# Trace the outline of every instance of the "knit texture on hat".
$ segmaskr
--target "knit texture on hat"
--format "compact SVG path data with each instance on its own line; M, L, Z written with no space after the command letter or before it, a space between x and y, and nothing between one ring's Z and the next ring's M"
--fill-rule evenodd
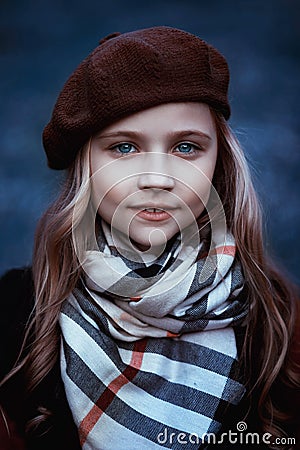
M224 57L214 48L196 36L181 30L162 26L121 34L115 33L100 41L100 45L81 63L66 82L56 102L51 119L43 133L43 144L47 155L49 167L56 169L65 169L71 164L79 150L88 140L95 133L120 119L139 111L165 103L174 102L204 102L222 113L226 120L230 117L230 110L227 97L229 78L228 66Z

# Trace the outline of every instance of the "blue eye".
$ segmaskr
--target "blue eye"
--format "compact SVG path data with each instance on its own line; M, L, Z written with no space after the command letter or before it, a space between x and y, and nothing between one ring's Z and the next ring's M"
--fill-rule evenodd
M196 147L192 144L188 143L182 143L177 146L178 151L182 153L188 153L192 152L195 148Z
M117 150L119 152L123 154L127 154L130 153L135 149L133 145L128 143L121 143L123 144L119 144L114 147L113 148Z

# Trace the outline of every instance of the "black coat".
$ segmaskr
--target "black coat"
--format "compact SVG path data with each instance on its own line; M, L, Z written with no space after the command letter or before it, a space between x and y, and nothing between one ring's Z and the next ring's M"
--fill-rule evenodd
M0 421L0 437L5 436L0 444L0 450L14 450L26 448L26 450L80 450L76 427L73 421L71 412L69 408L60 374L59 362L57 363L48 375L40 384L34 393L28 400L25 396L24 379L22 370L2 387L0 401L11 423L10 428L15 430L10 440L6 434L6 427L2 419L2 430ZM0 352L1 359L0 378L6 375L13 366L18 356L22 343L27 322L33 306L33 286L31 268L15 269L6 273L0 280L1 303ZM31 438L26 437L26 447L21 446L26 422L36 415L36 411L41 405L53 412L50 418ZM249 406L247 396L230 416L225 418L222 433L237 432L237 423L242 420ZM248 432L258 432L258 420L255 409L252 407L250 416L246 420ZM221 448L230 448L234 446L239 449L247 448L240 441L235 445L229 442L217 446ZM243 343L242 334L237 334L238 351ZM130 450L130 444L123 450ZM260 448L265 448L261 443Z
M9 418L13 421L21 438L24 434L25 422L36 414L36 408L42 405L50 409L53 413L45 430L41 430L28 440L26 448L33 450L79 450L80 448L77 432L66 398L60 374L58 363L42 382L30 400L25 398L24 380L22 371L3 387L1 391L1 402ZM0 331L1 335L0 342L1 368L0 378L7 374L14 364L18 356L23 339L26 325L33 306L33 286L31 269L15 269L6 273L0 280L1 304L1 324Z

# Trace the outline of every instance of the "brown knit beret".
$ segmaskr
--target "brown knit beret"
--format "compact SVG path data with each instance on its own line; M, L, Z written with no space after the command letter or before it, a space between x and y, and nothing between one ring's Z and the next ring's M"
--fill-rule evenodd
M56 102L51 119L43 133L43 144L47 155L49 168L63 169L68 167L74 159L78 151L93 134L118 120L136 112L165 103L195 101L206 103L223 114L226 120L231 115L227 97L229 78L228 66L224 57L214 48L196 36L184 31L164 26L160 26L121 34L115 33L100 41L100 45L81 63L66 82Z

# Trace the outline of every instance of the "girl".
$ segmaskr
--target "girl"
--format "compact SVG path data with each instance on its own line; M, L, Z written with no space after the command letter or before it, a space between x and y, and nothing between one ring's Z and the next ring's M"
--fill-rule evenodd
M50 168L67 170L66 181L59 197L41 218L36 234L32 269L10 271L2 278L1 287L5 300L3 311L2 342L10 342L3 355L1 399L3 415L9 434L11 420L29 449L113 449L206 448L212 445L241 448L250 443L271 448L295 447L298 418L299 369L297 364L296 337L297 295L265 256L261 227L261 215L244 156L226 121L231 116L227 96L229 77L227 62L218 51L194 35L167 27L155 27L119 35L110 35L82 62L65 84L42 136Z

